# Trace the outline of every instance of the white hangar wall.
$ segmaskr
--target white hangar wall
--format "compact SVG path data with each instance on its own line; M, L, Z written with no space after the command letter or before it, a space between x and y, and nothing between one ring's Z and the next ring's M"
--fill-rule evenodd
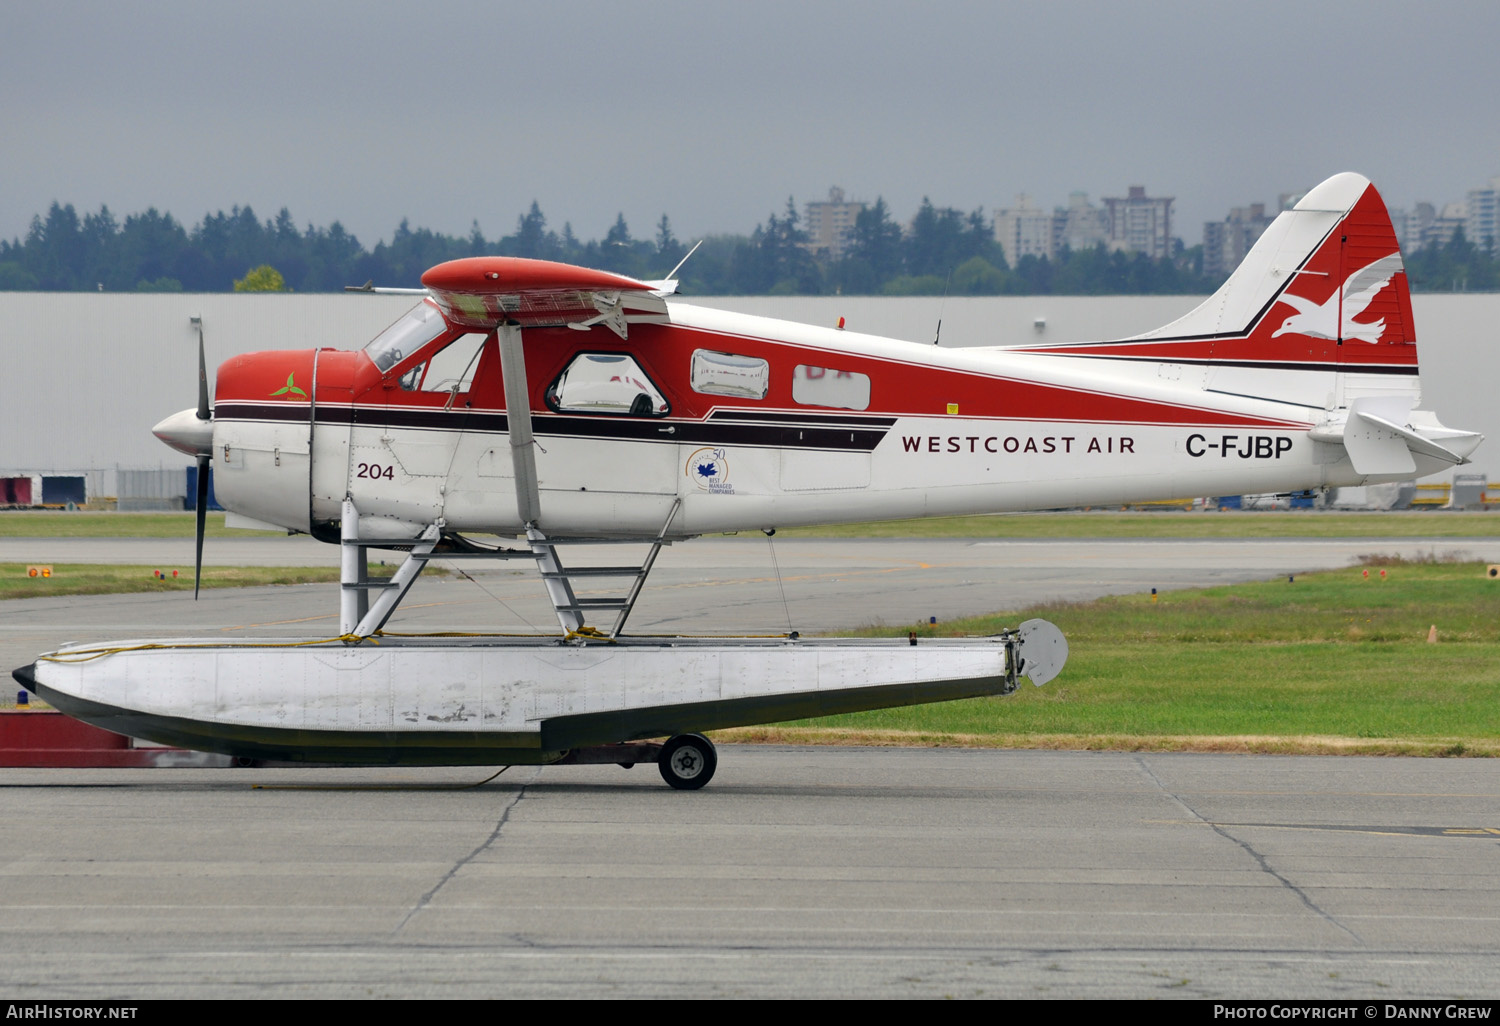
M244 351L321 347L358 348L413 305L412 297L334 294L166 294L0 293L0 333L6 372L0 382L0 474L89 473L91 494L117 494L118 470L186 467L190 461L160 444L149 432L157 420L196 403L196 335L189 318L202 316L210 376L221 361ZM1201 301L1198 297L685 297L685 302L831 326L843 315L849 329L930 343L941 317L943 346L996 345L1116 338L1148 330L1174 319ZM1483 431L1489 438L1466 471L1500 478L1500 347L1492 339L1493 326L1500 322L1500 294L1414 296L1414 309L1420 341L1424 404L1453 426Z
M7 370L0 382L0 474L90 472L90 494L118 494L115 470L186 467L192 461L157 441L149 431L163 416L197 404L197 334L189 318L202 316L211 388L215 367L233 355L257 350L362 345L413 305L411 297L365 295L0 293L0 340Z

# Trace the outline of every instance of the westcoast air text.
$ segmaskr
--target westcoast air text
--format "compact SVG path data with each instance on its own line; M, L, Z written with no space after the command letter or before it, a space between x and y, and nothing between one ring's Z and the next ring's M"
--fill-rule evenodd
M940 453L1071 454L1077 453L1133 454L1135 450L1135 439L1129 436L923 436L903 435L902 439L904 452Z

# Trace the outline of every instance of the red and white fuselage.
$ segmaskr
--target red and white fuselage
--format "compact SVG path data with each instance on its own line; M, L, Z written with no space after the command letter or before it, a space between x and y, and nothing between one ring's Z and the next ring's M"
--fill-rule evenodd
M1182 496L1276 492L1416 477L1464 461L1480 436L1447 429L1420 409L1416 342L1405 275L1384 205L1368 181L1347 173L1328 180L1278 220L1217 295L1176 323L1143 336L1111 342L1008 348L943 348L696 307L667 298L656 286L565 265L503 258L473 258L439 266L423 277L431 296L363 351L312 350L256 353L227 361L218 372L212 438L217 497L226 507L255 520L334 537L345 497L386 536L413 536L440 519L448 532L514 534L524 530L509 412L523 398L528 408L540 526L553 534L655 535L680 499L670 536L796 525L1111 504ZM525 370L524 390L505 381L507 338Z

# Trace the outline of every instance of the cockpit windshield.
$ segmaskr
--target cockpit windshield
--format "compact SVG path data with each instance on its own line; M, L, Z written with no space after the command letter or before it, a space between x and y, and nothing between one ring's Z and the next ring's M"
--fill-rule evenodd
M447 325L437 307L429 300L425 300L382 332L365 347L365 351L382 372L387 370L447 330Z

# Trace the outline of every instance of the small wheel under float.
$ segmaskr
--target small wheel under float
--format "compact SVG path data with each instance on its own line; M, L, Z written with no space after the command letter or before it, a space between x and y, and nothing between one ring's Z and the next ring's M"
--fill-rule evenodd
M716 769L717 759L715 747L710 740L699 734L674 735L663 745L658 761L658 768L665 782L674 789L685 790L700 789L710 781Z

